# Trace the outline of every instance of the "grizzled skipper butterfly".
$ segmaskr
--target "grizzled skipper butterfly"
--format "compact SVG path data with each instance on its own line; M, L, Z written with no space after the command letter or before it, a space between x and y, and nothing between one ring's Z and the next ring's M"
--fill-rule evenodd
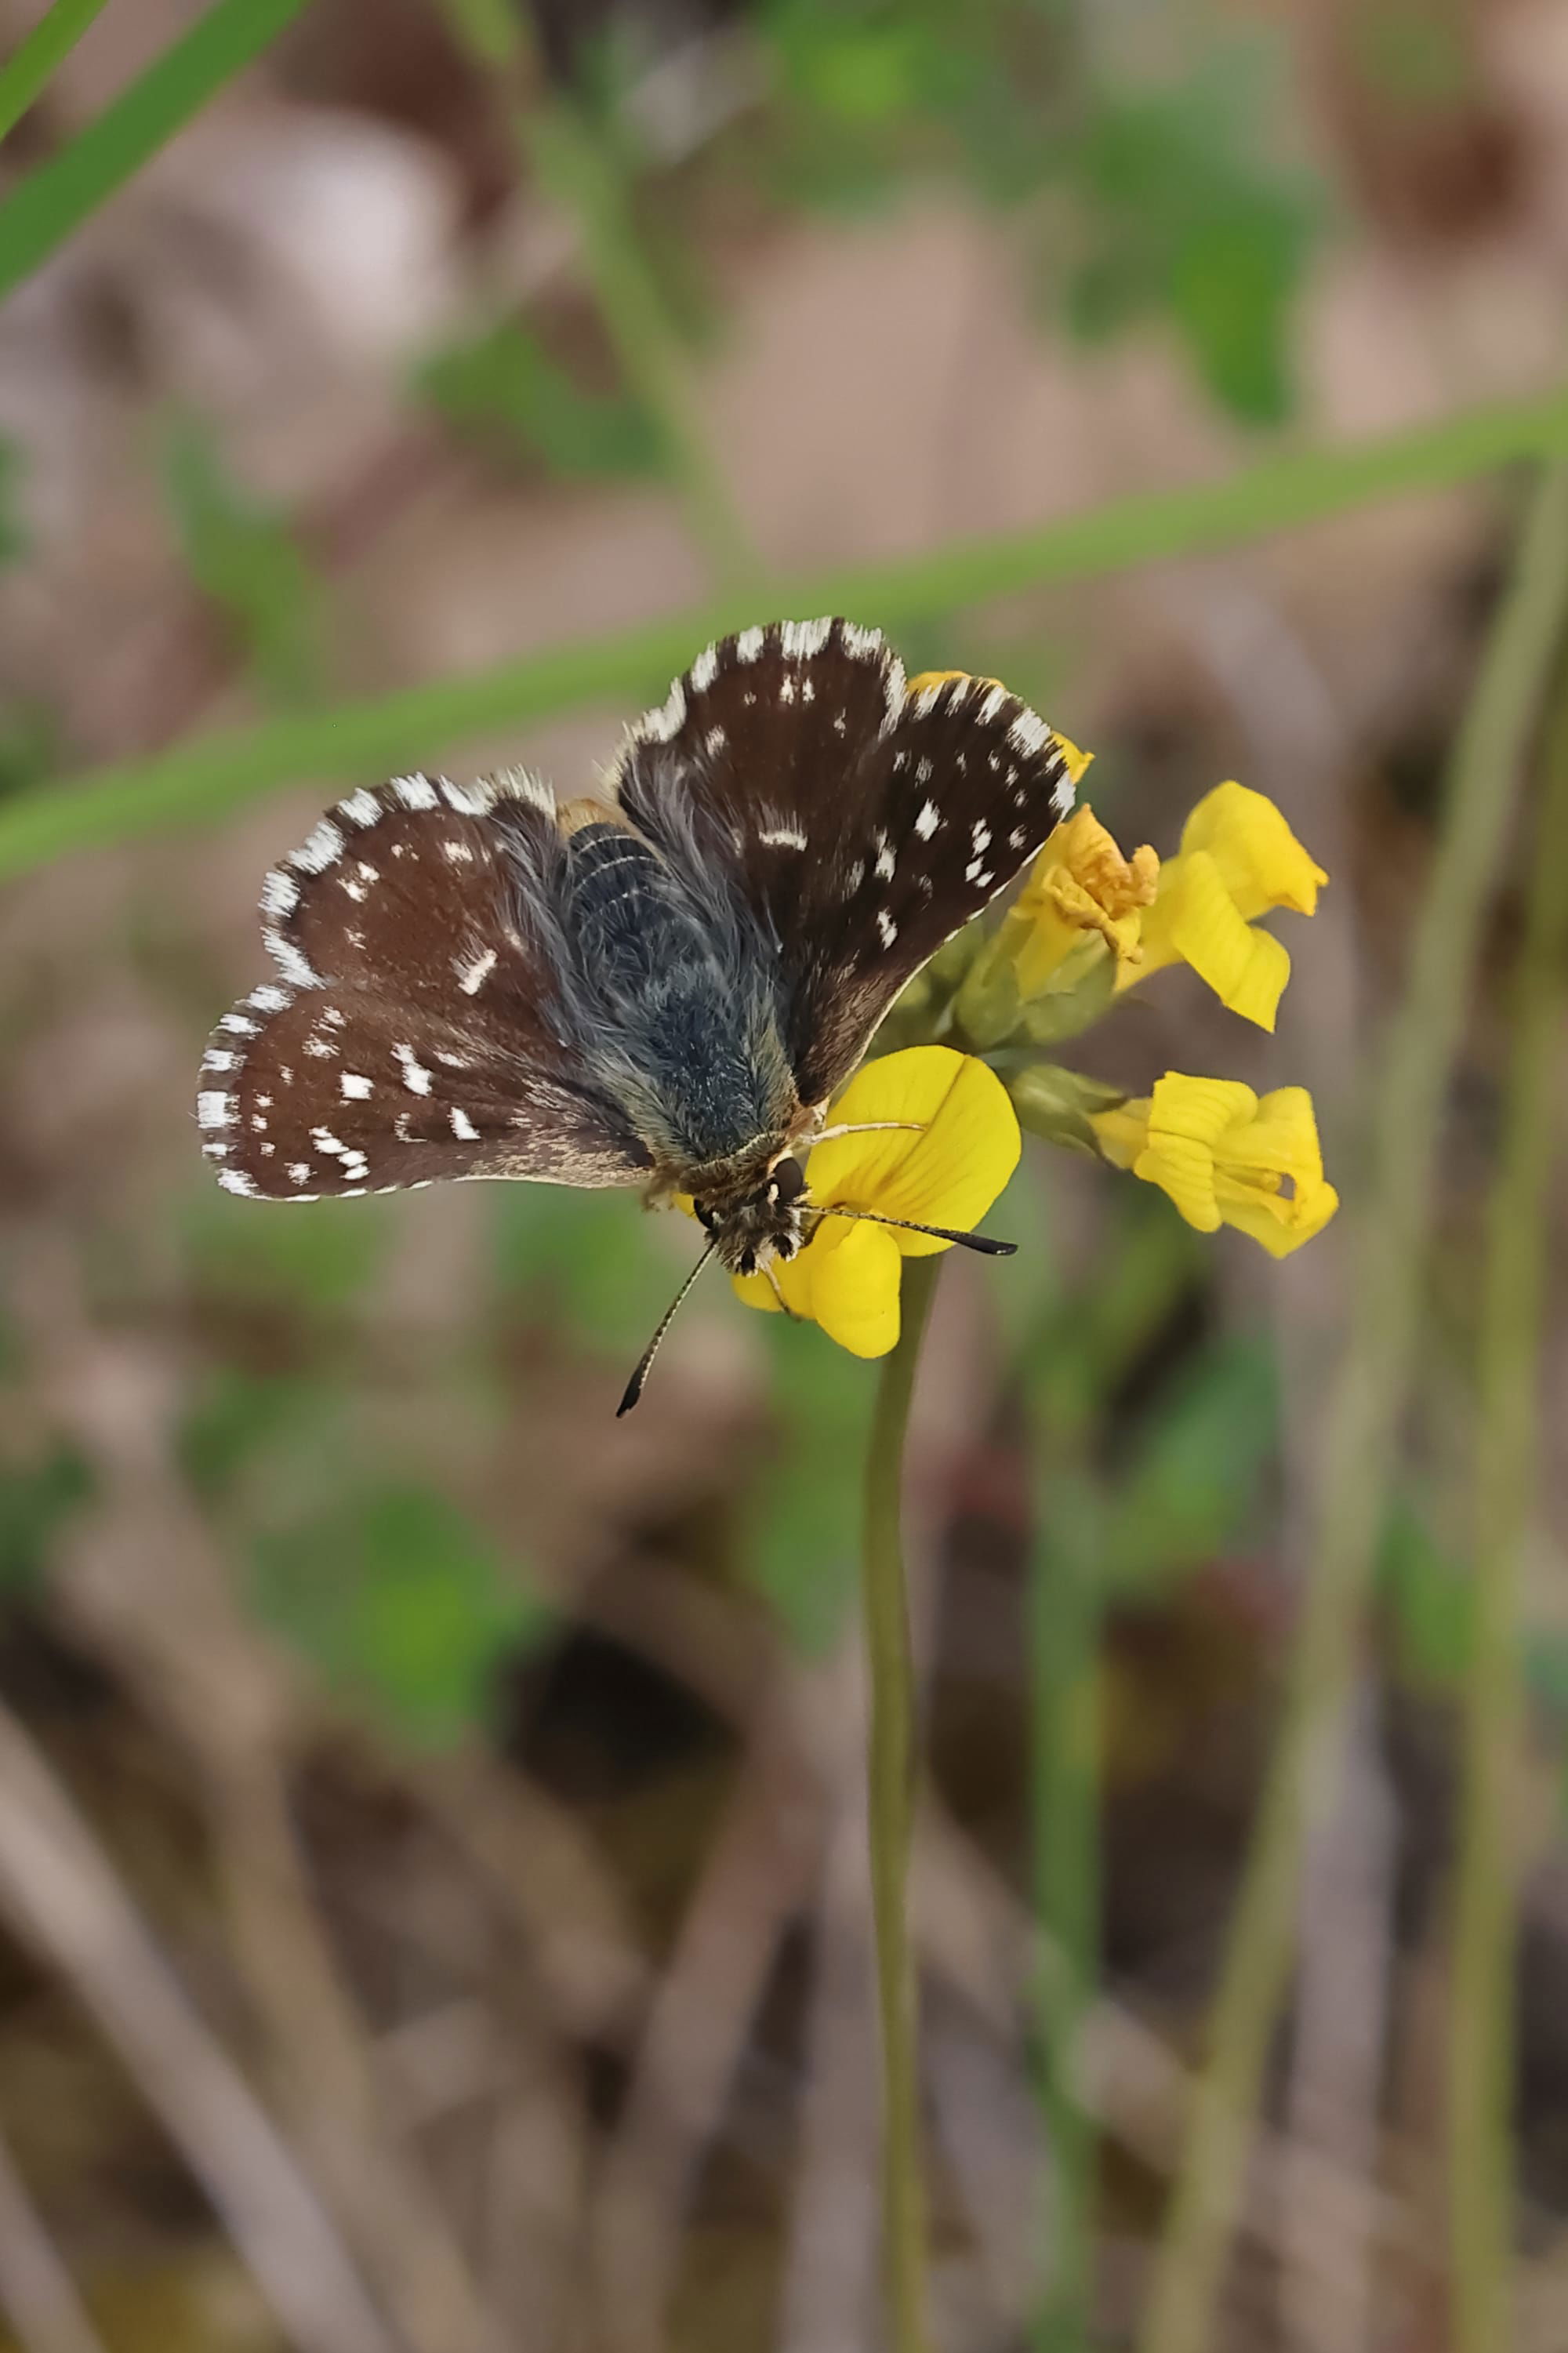
M795 1255L821 1215L809 1200L804 1159L825 1133L826 1106L908 980L1031 860L1074 796L1067 757L1050 728L997 683L956 673L907 686L902 666L877 632L828 618L752 628L708 649L635 727L596 791L569 802L521 769L466 784L413 775L347 796L264 883L260 909L276 973L221 1018L205 1060L196 1115L221 1186L242 1196L294 1201L483 1176L648 1188L655 1200L687 1193L710 1240L678 1300L710 1256L742 1274ZM635 1404L668 1314L622 1399ZM942 1238L995 1252L1011 1247L943 1230Z

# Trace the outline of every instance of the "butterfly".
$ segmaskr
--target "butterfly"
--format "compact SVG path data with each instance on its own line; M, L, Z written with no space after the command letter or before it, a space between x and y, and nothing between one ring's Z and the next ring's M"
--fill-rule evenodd
M644 1186L655 1201L688 1195L721 1263L743 1275L795 1255L815 1229L805 1158L826 1131L826 1106L908 980L1031 860L1074 797L1068 752L1047 725L996 681L950 672L910 683L878 631L825 618L751 628L709 647L634 727L594 791L568 801L521 768L466 783L414 774L347 795L263 882L263 935L276 971L220 1019L204 1060L196 1118L220 1184L235 1194L279 1201L355 1196L454 1178L520 1178L587 1187ZM633 1403L668 1316L622 1403Z

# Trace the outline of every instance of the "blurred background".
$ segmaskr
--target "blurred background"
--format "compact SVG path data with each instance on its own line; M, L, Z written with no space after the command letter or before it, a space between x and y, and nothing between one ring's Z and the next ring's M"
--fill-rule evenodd
M611 1419L631 1363L691 1255L630 1197L434 1189L283 1214L218 1193L196 1150L195 1063L216 1015L263 975L255 899L340 786L308 771L131 846L87 847L0 892L0 2292L22 2353L871 2353L877 2320L874 2039L855 1609L859 1467L875 1373L714 1283L694 1297L631 1421ZM1560 379L1568 283L1568 13L1550 0L317 0L0 308L0 809L71 774L676 614L772 574L876 561L1215 477L1275 450L1394 432ZM1039 1708L1094 1702L1098 1991L1088 2020L1091 2321L1068 2352L1131 2346L1260 1780L1310 1518L1326 1371L1344 1329L1344 1243L1338 1227L1289 1264L1190 1232L1153 1188L1037 1145L993 1222L1025 1246L1000 1266L949 1262L917 1400L909 1538L931 1782L915 1860L937 2335L944 2353L1067 2344L1040 2332L1060 2203L1037 2081ZM1078 1059L1137 1092L1169 1066L1313 1090L1329 1169L1353 1200L1376 1064L1437 830L1440 786L1510 558L1519 484L1379 501L1232 553L1011 595L892 633L911 669L995 673L1096 754L1092 797L1129 849L1232 775L1269 794L1333 887L1307 927L1276 1037L1228 1017L1182 973L1082 1040ZM1480 1221L1507 1031L1499 997L1518 923L1521 861L1493 907L1445 1145L1420 1387L1364 1632L1343 1794L1312 1856L1288 2030L1212 2339L1224 2353L1435 2353L1450 2342L1443 2150L1458 1699L1470 1651L1469 1420ZM1521 2347L1568 2348L1568 1607L1560 1548L1537 1530L1525 1566L1516 2252ZM40 167L200 13L181 0L112 0L0 152L5 183ZM417 747L455 773L527 761L572 788L667 677L634 694ZM1079 1565L1103 1615L1090 1688L1053 1693L1052 1569ZM1546 1501L1563 1470L1564 1300L1548 1301ZM4 0L5 45L42 12Z

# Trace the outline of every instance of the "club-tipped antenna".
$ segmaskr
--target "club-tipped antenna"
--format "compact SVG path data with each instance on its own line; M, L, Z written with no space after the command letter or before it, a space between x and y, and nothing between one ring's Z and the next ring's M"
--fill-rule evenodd
M655 1331L629 1380L616 1410L616 1419L622 1418L635 1407L640 1398L650 1367L670 1325L694 1283L714 1252L715 1243L710 1240L683 1282Z
M821 1217L841 1217L898 1228L964 1247L982 1254L1003 1257L1016 1254L1018 1244L971 1232L916 1222L863 1210L824 1206L816 1211Z

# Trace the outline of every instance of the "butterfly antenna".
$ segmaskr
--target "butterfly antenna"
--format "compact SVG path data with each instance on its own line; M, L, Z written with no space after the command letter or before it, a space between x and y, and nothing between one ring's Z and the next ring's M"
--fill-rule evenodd
M683 1282L655 1331L629 1380L616 1410L616 1419L622 1418L637 1405L642 1393L649 1369L673 1320L697 1279L713 1254L715 1244L710 1240Z
M1016 1254L1018 1244L976 1234L881 1215L877 1213L835 1207L824 1207L817 1213L824 1217L839 1217L899 1228L967 1248L982 1254L1002 1257Z

